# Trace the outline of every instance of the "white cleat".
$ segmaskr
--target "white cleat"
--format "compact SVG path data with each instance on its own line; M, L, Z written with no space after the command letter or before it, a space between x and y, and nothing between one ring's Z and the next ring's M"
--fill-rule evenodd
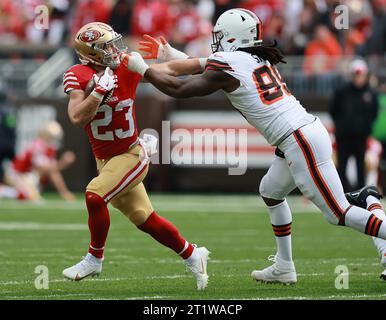
M200 247L193 250L192 256L184 260L184 263L189 271L191 271L195 277L197 281L197 289L202 290L206 288L209 280L209 277L207 273L207 261L209 260L209 256L210 252L204 247Z
M63 270L63 276L68 279L72 280L79 281L89 276L99 276L102 270L102 259L99 259L88 253L80 262L73 266Z
M295 284L297 281L297 276L295 268L293 262L284 261L276 256L269 256L267 260L274 262L273 265L261 270L256 270L252 271L251 276L254 280L263 282L264 283L272 283L291 284Z
M386 268L386 250L383 250L381 253L381 265Z

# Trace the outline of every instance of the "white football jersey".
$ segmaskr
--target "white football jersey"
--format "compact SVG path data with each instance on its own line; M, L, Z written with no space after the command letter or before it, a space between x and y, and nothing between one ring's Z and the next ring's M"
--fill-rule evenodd
M235 108L240 111L247 121L261 133L271 145L276 146L286 137L299 128L313 121L315 117L307 112L300 103L289 91L275 66L272 66L269 62L258 57L242 51L237 51L233 52L218 52L211 55L208 59L206 70L221 70L231 75L240 81L240 87L231 93L224 91L227 96Z

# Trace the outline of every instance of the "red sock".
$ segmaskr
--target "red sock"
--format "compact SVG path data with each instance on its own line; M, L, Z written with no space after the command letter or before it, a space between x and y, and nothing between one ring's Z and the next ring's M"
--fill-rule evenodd
M182 238L177 229L171 222L153 212L149 217L144 224L138 226L139 229L149 234L156 240L165 246L173 250L178 254L184 259L186 259L190 257L194 249L194 247L183 238Z
M97 258L103 258L103 253L106 240L110 224L110 220L109 213L106 202L98 195L92 192L86 192L85 196L86 198L86 203L89 215L88 224L91 236L91 240L88 252Z

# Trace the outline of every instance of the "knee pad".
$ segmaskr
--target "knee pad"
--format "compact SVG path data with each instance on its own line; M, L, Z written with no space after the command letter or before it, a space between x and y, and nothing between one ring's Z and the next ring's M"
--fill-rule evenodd
M89 212L94 212L100 210L101 208L105 208L108 206L107 205L103 198L98 195L95 193L88 191L86 191L85 196L86 204Z
M286 195L282 195L279 190L276 190L275 185L271 179L268 175L264 175L260 183L259 188L259 192L262 197L277 200L284 200Z

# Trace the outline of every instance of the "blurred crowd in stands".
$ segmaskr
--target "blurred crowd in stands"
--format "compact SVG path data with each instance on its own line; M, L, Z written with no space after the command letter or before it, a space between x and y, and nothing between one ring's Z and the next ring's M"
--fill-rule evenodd
M113 25L117 32L129 37L139 37L146 33L154 36L164 35L176 46L195 56L203 56L208 54L212 26L220 14L230 8L241 7L254 11L264 23L264 39L268 41L278 40L279 46L285 54L295 55L335 57L357 54L364 56L384 56L386 51L386 0L347 0L343 1L329 0L0 0L0 43L5 44L32 43L58 45L66 44L81 26L92 21L101 21ZM341 13L335 13L335 7L341 3L349 7L349 28L338 30L335 26L335 17ZM49 7L49 29L40 31L34 24L36 16L39 15L39 4ZM312 59L305 67L305 71L310 74L319 68L328 69L334 68L334 63L327 61L319 61L319 66L313 66Z

